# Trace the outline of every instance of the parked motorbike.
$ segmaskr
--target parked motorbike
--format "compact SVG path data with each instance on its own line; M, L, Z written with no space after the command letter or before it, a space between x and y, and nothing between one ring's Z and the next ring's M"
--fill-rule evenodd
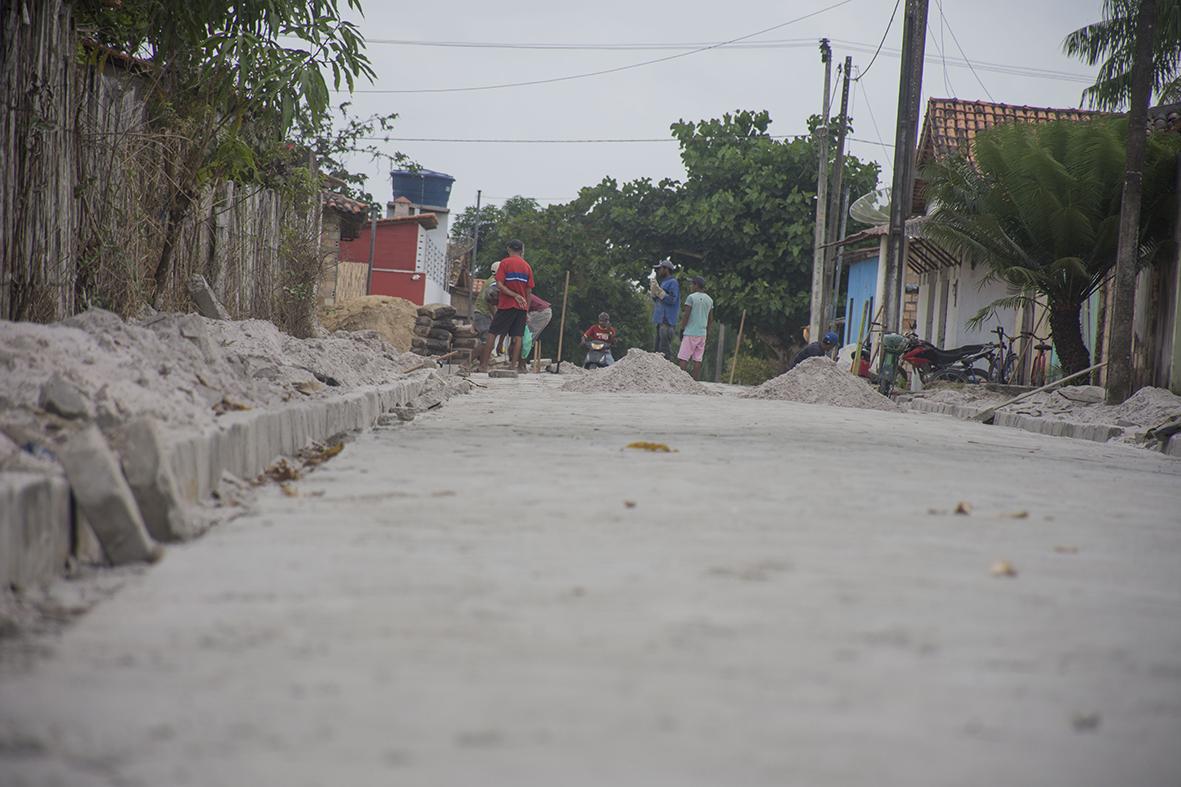
M942 380L955 382L976 383L988 382L990 372L985 368L979 368L974 365L977 361L990 359L996 351L995 345L991 343L966 345L952 349L944 350L927 341L911 336L910 347L902 354L902 361L906 363L918 373L923 382Z
M608 366L612 363L611 350L610 344L604 341L598 340L589 340L583 344L587 347L587 354L582 367L586 369L597 368L604 368Z

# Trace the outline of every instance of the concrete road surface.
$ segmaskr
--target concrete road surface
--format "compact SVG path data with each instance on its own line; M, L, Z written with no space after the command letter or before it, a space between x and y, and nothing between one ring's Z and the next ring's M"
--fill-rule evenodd
M298 498L267 489L254 511L169 554L63 633L33 670L8 667L0 677L0 785L302 786L633 785L825 785L1151 787L1181 784L1181 462L1146 452L922 416L726 398L561 393L549 378L501 381L404 426L367 434L298 485ZM673 454L624 449L636 439L668 443ZM996 562L1009 561L1017 576L993 576ZM949 513L962 500L972 505L968 516Z

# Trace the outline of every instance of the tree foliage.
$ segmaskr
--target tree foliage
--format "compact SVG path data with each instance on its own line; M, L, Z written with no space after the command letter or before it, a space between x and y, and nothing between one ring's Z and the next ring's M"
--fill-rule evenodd
M638 180L620 186L608 178L588 192L594 199L592 216L607 227L609 241L638 261L632 275L643 280L654 261L669 255L683 268L682 278L702 274L715 301L719 320L735 324L745 308L748 332L761 338L782 363L788 359L808 318L811 288L817 165L817 148L812 137L776 141L767 133L771 122L768 112L739 111L716 119L672 124L672 133L679 143L687 177L683 182ZM848 155L844 179L855 196L875 188L879 167ZM808 125L814 130L819 119L812 117Z
M1102 283L1116 261L1127 120L1109 119L1078 123L1067 121L1037 125L1012 123L977 135L974 149L977 167L961 157L932 165L924 172L930 201L934 206L925 230L931 238L970 261L986 263L993 277L1019 289L1019 295L985 308L1016 305L1035 293L1046 296L1055 343L1067 374L1089 367L1091 358L1081 336L1080 315L1082 304ZM1146 151L1139 244L1141 264L1150 264L1170 241L1172 218L1175 214L1175 158L1181 150L1181 138L1170 134L1151 134Z
M74 13L79 32L100 48L82 50L98 62L112 49L141 59L148 80L151 129L172 146L165 175L171 187L161 197L165 228L154 275L154 301L158 306L170 279L175 235L204 185L224 180L268 185L289 174L288 185L303 185L306 198L320 187L308 174L308 151L294 148L286 141L296 124L306 133L323 129L330 110L330 92L324 73L331 73L333 87L352 89L357 79L375 76L363 49L363 38L355 25L344 18L344 10L360 11L360 0L325 0L243 0L231 4L220 0L77 0Z
M1140 0L1104 0L1102 20L1086 26L1069 34L1062 45L1066 53L1079 58L1091 66L1100 66L1096 83L1083 91L1083 100L1093 107L1106 110L1117 110L1127 105L1131 90L1131 77ZM1181 0L1158 0L1155 39L1153 50L1153 88L1159 102L1168 103L1181 102Z

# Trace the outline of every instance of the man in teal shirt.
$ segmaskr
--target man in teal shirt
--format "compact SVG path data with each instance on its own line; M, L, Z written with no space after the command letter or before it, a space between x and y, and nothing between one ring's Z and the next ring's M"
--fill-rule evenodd
M691 280L691 293L685 300L682 310L680 325L681 341L678 357L682 369L688 371L688 365L691 361L695 365L692 374L695 379L700 379L701 368L707 335L712 323L713 300L705 291L705 280L698 275Z

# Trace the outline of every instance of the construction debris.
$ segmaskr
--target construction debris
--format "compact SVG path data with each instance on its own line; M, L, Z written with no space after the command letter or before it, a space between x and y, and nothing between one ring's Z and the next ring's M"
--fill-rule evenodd
M589 374L577 375L563 385L560 390L593 393L599 392L710 395L716 395L691 377L688 373L666 360L662 355L632 348L622 359L608 367ZM564 374L567 364L562 363Z
M459 317L452 306L444 304L428 304L418 308L414 326L412 330L414 335L411 344L412 351L418 354L428 356L445 356L460 363L470 363L476 355L476 350L479 343L476 330L466 318Z
M898 411L899 407L888 398L882 395L863 378L856 377L826 357L813 357L804 360L786 373L770 380L751 390L740 394L740 398L776 399L815 404L893 411Z

